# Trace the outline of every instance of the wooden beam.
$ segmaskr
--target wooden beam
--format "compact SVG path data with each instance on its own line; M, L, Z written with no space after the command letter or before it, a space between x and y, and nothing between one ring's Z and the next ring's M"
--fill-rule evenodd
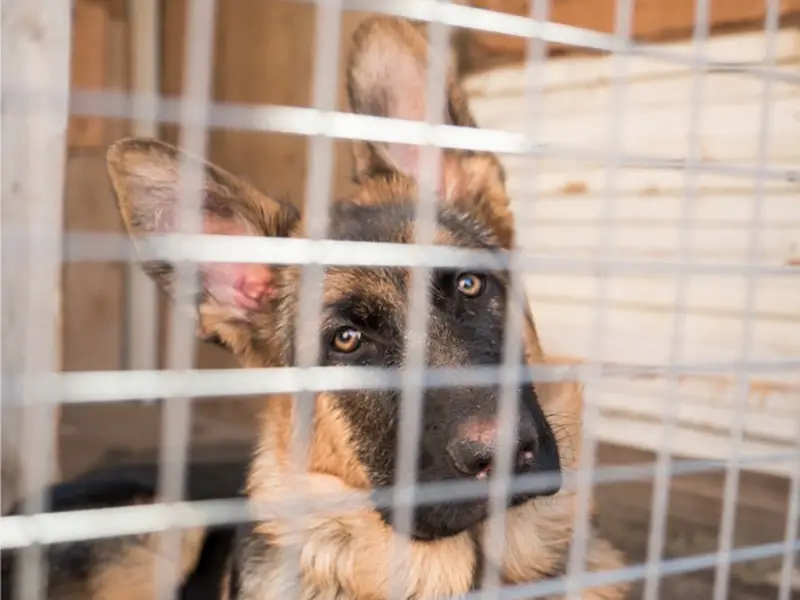
M70 58L71 80L70 87L85 90L104 90L107 86L109 51L110 8L106 3L95 0L76 0L73 7L73 33ZM69 120L68 143L70 148L84 148L101 147L105 142L105 121L104 117L82 116L71 116Z
M640 0L635 4L632 33L635 40L651 42L680 39L691 37L694 25L695 0ZM527 39L494 33L470 31L462 34L460 42L462 70L466 72L474 72L502 64L526 60ZM549 21L604 33L613 33L617 0L551 0ZM749 0L727 0L711 3L710 25L712 31L763 28L766 4ZM460 2L477 8L524 16L531 15L531 0L465 0ZM786 21L800 16L800 0L781 0L781 18ZM582 48L552 44L551 53L587 52Z
M40 491L57 473L58 454L54 431L58 416L47 396L28 384L45 380L47 375L60 370L61 356L60 312L61 308L61 241L63 217L62 201L65 166L69 94L71 20L70 3L48 0L6 0L3 4L2 37L2 60L3 86L9 93L2 107L2 192L0 208L2 215L2 397L3 501L20 489L29 500L27 508L32 511L41 511L45 502ZM38 110L28 99L29 94L41 94L47 101L47 111ZM22 590L23 597L34 596L34 590Z

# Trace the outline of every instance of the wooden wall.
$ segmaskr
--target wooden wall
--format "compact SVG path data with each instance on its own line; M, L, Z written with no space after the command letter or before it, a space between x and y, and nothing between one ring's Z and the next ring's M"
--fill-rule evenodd
M109 370L123 368L123 265L110 263L66 263L64 270L64 331L63 364L65 370ZM108 143L126 133L125 123L96 117L72 116L69 128L65 199L65 229L69 231L120 232L120 225L105 172L105 154ZM125 90L128 84L127 52L128 31L122 2L91 0L76 0L74 7L72 78L73 87L90 90Z
M306 4L266 0L239 0L217 3L213 97L214 101L248 104L278 104L303 107L310 106L314 47L315 7ZM65 269L65 370L100 370L125 368L124 317L125 272L122 264L68 264ZM104 155L109 142L130 132L129 123L100 118L72 117L66 197L66 229L74 231L122 231L106 177ZM278 134L229 130L210 131L209 158L271 194L284 196L303 206L308 144L306 138ZM124 3L108 0L77 0L75 7L75 45L73 57L73 86L83 89L127 89L130 83L130 35ZM162 0L160 43L162 47L161 93L176 98L183 90L186 0ZM333 190L339 194L347 187L350 164L346 144L337 142ZM216 367L232 364L220 350L203 345L199 350L201 366ZM364 15L347 12L342 21L342 53L356 23ZM175 143L179 140L176 126L162 126L161 137ZM343 109L345 100L342 92L339 98Z
M274 0L237 0L233 2L217 2L213 96L217 102L310 106L315 34L315 6L307 4ZM107 264L68 265L65 270L65 370L120 369L125 365L124 306L125 271L121 265ZM119 222L107 182L103 158L108 143L130 131L127 123L98 118L75 117L71 120L65 227L69 230L119 231ZM280 134L216 129L210 133L210 158L269 193L286 196L303 206L308 144L306 138ZM76 0L73 63L73 84L84 89L126 89L130 82L130 35L124 0ZM176 98L183 89L186 0L162 0L160 42L162 48L161 93ZM641 0L637 2L635 30L640 37L657 37L669 31L688 33L691 0ZM614 0L552 0L551 18L558 22L608 31L612 29ZM457 35L462 57L468 62L479 55L503 61L518 60L525 55L522 39L488 34ZM715 24L756 22L763 18L763 3L733 0L712 3ZM351 160L345 142L336 142L334 193L341 193L347 186ZM529 0L472 0L464 4L518 14L529 13ZM346 51L351 32L364 14L349 12L343 16L340 46L342 58ZM226 363L220 351L205 347L200 350L202 364L214 365ZM782 0L782 8L787 15L797 11L799 0ZM177 142L176 127L162 127L162 137ZM341 59L339 71L340 108L344 108Z
M631 30L633 39L644 42L658 42L691 38L694 26L695 0L634 0ZM459 36L462 72L478 72L500 65L524 61L528 42L522 38L487 32L466 32ZM616 10L622 0L549 0L549 20L556 23L613 34ZM734 30L749 30L763 27L767 2L759 0L721 0L710 3L709 25L712 32L716 33ZM460 4L515 15L531 15L532 0L460 0ZM800 0L781 0L780 7L782 24L797 23L800 16ZM550 44L551 54L586 54L587 50L573 46Z

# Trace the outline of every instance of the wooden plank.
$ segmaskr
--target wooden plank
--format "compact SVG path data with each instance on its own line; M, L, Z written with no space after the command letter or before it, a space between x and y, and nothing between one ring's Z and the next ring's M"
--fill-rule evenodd
M580 258L596 258L603 250L603 225L558 225L538 226L534 224L528 228L535 230L535 235L521 236L519 246L526 251L543 255ZM656 225L647 226L614 225L612 249L612 258L621 259L635 257L640 260L678 261L680 257L681 231L679 227ZM742 264L752 262L749 257L750 233L747 228L726 228L696 227L693 233L690 246L692 262L718 261ZM773 226L762 228L763 233L758 254L759 260L772 264L790 265L800 257L800 229Z
M648 42L690 38L693 29L695 8L693 0L641 0L636 4L633 16L632 33L634 39ZM469 32L464 35L465 57L462 62L466 71L478 71L504 63L524 61L526 56L526 41L522 38L486 32ZM551 3L549 19L554 22L606 33L613 33L616 7L616 0L557 0ZM710 25L713 32L734 28L741 29L763 29L766 4L741 0L727 0L723 2L711 3ZM461 2L479 8L525 16L531 15L530 0L472 0ZM781 4L781 16L786 21L800 12L800 2L796 0L784 0ZM551 44L552 51L560 53L573 52L587 52L583 49L556 44Z
M603 314L606 329L613 337L608 340L600 357L594 356L592 329L596 320L597 307L591 304L586 305L536 301L533 305L534 314L538 321L538 329L545 349L558 355L588 357L624 364L657 365L668 364L675 321L674 313L652 311L617 305L608 307ZM683 361L702 363L736 361L741 358L743 315L727 315L690 313L683 316L685 341L682 356ZM796 317L790 320L756 319L754 325L751 360L769 361L782 360L800 355L800 320Z
M582 194L594 194L602 197L608 190L608 168L597 160L571 160L554 158L530 159L520 156L504 155L501 159L508 172L519 172L526 167L536 175L532 185L531 178L513 177L507 181L507 188L513 202L518 206L525 206L528 215L536 215L536 203L541 196L553 199L561 197L565 203ZM618 198L633 196L645 202L673 194L684 194L687 183L687 171L681 168L663 169L640 167L622 167L618 172L614 187ZM726 174L700 173L695 180L697 195L705 198L722 194L753 194L753 180L749 177L732 177ZM796 196L797 184L789 178L783 180L770 178L763 182L764 195ZM777 167L784 166L790 171L794 164L775 165Z
M30 499L29 508L36 511L43 509L40 493L43 486L59 476L57 444L54 437L58 416L49 399L41 397L26 383L60 369L61 357L60 331L62 202L69 94L71 16L69 5L41 0L4 1L2 27L2 67L4 88L22 93L34 91L48 94L51 110L30 112L27 102L4 101L2 116L2 237L2 317L3 345L2 436L3 502L13 501L20 491ZM33 590L22 589L22 596L33 595ZM25 456L25 468L21 469L21 456Z
M738 193L701 193L689 196L679 191L661 194L615 194L614 221L616 227L669 227L680 230L682 210L687 199L691 202L692 220L690 225L695 232L707 229L745 229L749 227L755 202L760 202L765 229L791 229L800 227L800 205L794 195L773 193L765 194L763 199L756 200L751 190ZM588 194L565 196L563 192L535 194L516 199L513 205L518 227L602 226L603 197L602 190L594 190Z
M675 300L678 290L678 280L674 277L625 277L613 276L608 279L608 300L610 306L623 310L636 310L670 314L676 311ZM742 278L703 276L694 276L685 281L685 313L701 315L711 314L732 318L740 318L745 305L746 281ZM525 277L529 297L537 305L541 304L560 305L564 307L593 307L596 302L598 278L591 276L542 273ZM759 281L757 302L753 316L760 319L785 320L796 320L800 318L796 300L800 295L800 282L793 278L775 278L765 277Z
M596 436L598 440L608 443L623 445L654 452L658 451L662 438L663 425L659 422L651 422L638 418L632 418L626 415L614 414L602 411L596 430ZM675 429L672 439L674 448L679 448L682 455L711 460L728 460L731 453L730 434L717 434L704 430L684 427ZM748 464L742 470L785 477L790 477L794 465L789 461L766 460L766 457L787 453L792 450L792 446L749 440L745 440L740 455L751 458L763 456L765 460Z
M109 53L108 38L111 18L106 3L95 0L75 0L73 7L73 33L70 59L71 65L71 87L88 90L104 90L107 85ZM82 116L72 116L69 121L68 142L70 148L100 148L106 141L104 128L106 120L102 117Z
M124 264L111 262L67 263L64 269L64 347L65 351L64 371L123 370L122 347L124 328L122 319L123 283ZM68 231L113 233L122 233L121 223L105 174L105 150L100 149L71 156L67 164L65 208L65 226Z
M677 73L673 75L654 78L627 78L624 84L624 99L627 111L646 113L662 110L678 110L681 121L689 121L693 83L690 73ZM539 102L536 115L545 124L583 117L608 119L613 102L613 87L606 83L593 85L545 88ZM703 109L710 114L713 109L728 109L760 105L764 96L764 83L742 75L714 73L703 77ZM488 86L481 88L479 96L471 97L473 111L481 116L480 125L487 128L504 128L530 118L530 109L526 104L525 90L497 91ZM795 84L775 82L770 91L770 101L792 101L796 106L800 93ZM800 52L792 65L800 71ZM515 79L520 81L525 76L517 71Z
M545 67L537 73L543 89L597 86L607 84L614 79L615 65L607 56L574 56L548 60ZM763 61L766 48L766 38L762 32L722 34L709 38L703 49L703 56L711 60L722 62L740 62L746 64L755 64ZM463 77L463 84L470 97L479 98L484 95L496 96L523 93L525 89L525 79L520 77L522 66L514 64ZM625 59L626 79L633 80L644 78L649 79L691 73L689 65L640 56L632 56ZM800 54L800 31L795 27L786 27L778 31L774 51L779 70L791 71L792 67L781 65L797 61ZM661 45L664 50L684 56L693 56L696 52L691 42L674 42Z
M758 140L761 130L761 100L755 100L721 105L706 105L701 122L696 132L699 140L702 156L705 160L732 163L756 163L758 156ZM622 120L620 128L622 151L631 155L670 157L685 156L688 150L691 131L690 103L650 107L632 107ZM557 95L546 102L537 134L537 141L542 144L576 148L600 148L609 144L611 111L587 102L584 109L573 113L571 119L568 115L549 116L547 108L559 100ZM769 165L785 164L790 165L800 156L797 140L800 136L800 122L797 118L800 94L776 99L771 102L772 128L769 133L766 160ZM525 127L527 117L521 99L513 101L502 101L493 106L481 106L476 114L496 113L494 118L484 118L480 121L485 127L506 131L519 132Z
M727 192L701 189L691 197L692 221L690 226L697 230L704 228L738 228L749 227L754 203L760 200L764 226L789 229L800 227L800 204L793 189L784 192L772 191L759 200L754 199L752 184L747 183L749 189ZM565 183L560 189L531 192L526 196L515 196L514 208L518 225L527 227L599 225L598 220L602 218L604 194L602 189L586 189L579 179L573 188L574 194L565 193ZM687 193L681 190L663 192L615 194L614 221L617 226L658 226L679 228L684 204L687 200Z
M680 399L688 408L699 407L728 410L738 401L738 383L734 374L719 374L697 375L679 375L672 383L664 377L635 378L608 380L600 393L605 392L638 398L639 403L650 405L657 405L662 402L669 401L672 396L671 384L677 382ZM761 374L749 379L749 389L746 396L745 412L749 415L759 415L779 419L788 419L791 424L791 417L796 413L800 383L799 375L783 374L779 375ZM782 425L779 430L786 437L787 425Z
M670 410L674 410L678 426L693 429L703 429L721 435L729 435L734 425L737 412L734 408L738 399L736 393L730 393L725 406L714 406L693 401L681 382L672 391L668 383L662 380L651 395L641 396L637 390L629 391L604 383L595 390L591 384L587 385L586 392L596 404L608 413L623 414L632 419L642 419L656 423L664 423ZM797 436L792 414L779 411L757 410L752 409L747 410L744 425L745 436L750 440L785 445L789 449ZM792 402L796 405L800 397L800 388L784 393L783 400L785 404ZM673 452L681 449L672 446L669 451Z

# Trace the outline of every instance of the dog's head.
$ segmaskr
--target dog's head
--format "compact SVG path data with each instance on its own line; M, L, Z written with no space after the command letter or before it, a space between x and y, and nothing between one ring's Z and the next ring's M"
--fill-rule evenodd
M109 169L128 231L133 235L174 231L181 165L203 169L205 233L247 236L303 237L303 220L291 205L265 196L229 173L156 141L122 140L109 151ZM298 267L210 263L200 264L201 290L196 306L203 336L214 336L250 366L291 365L296 354L295 338L300 282ZM461 369L502 364L505 335L522 335L524 352L518 357L520 367L541 355L524 298L509 297L507 272L499 269L486 271L432 270L429 286L429 314L425 356L427 366ZM395 368L406 364L411 271L403 268L358 268L330 267L325 272L320 340L322 365L360 365ZM402 400L400 390L371 390L319 394L310 454L310 469L342 478L350 486L369 488L391 485L395 481L399 417ZM414 243L414 210L420 198L416 178L419 148L393 144L359 143L354 145L356 191L331 204L328 237L337 240L400 243ZM356 32L348 70L348 92L354 112L419 121L425 118L427 42L408 22L378 17L364 22ZM499 386L460 386L425 390L423 397L421 433L418 450L418 481L425 482L488 477L498 433ZM446 150L441 159L435 244L475 249L504 250L513 246L513 226L500 163L492 154ZM516 473L560 471L558 445L532 385L520 385L517 391L519 412L515 451ZM416 509L414 536L429 539L455 534L475 525L488 514L485 500L458 504L427 505ZM277 402L266 425L264 448L275 454L285 453L292 410ZM447 72L446 124L476 126L451 67ZM144 267L167 291L173 290L174 265L151 262ZM522 331L505 332L506 313L511 303L519 303L528 319ZM514 498L515 504L532 498L528 495ZM556 485L541 494L556 493Z

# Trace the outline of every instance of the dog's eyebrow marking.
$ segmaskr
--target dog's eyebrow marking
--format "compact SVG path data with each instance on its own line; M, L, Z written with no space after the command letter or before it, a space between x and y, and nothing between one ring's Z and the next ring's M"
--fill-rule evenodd
M384 329L394 320L394 311L385 303L385 299L379 299L370 295L351 294L330 302L325 303L323 307L323 325L330 327L336 322L337 316L352 321L354 325L364 326L377 331Z

